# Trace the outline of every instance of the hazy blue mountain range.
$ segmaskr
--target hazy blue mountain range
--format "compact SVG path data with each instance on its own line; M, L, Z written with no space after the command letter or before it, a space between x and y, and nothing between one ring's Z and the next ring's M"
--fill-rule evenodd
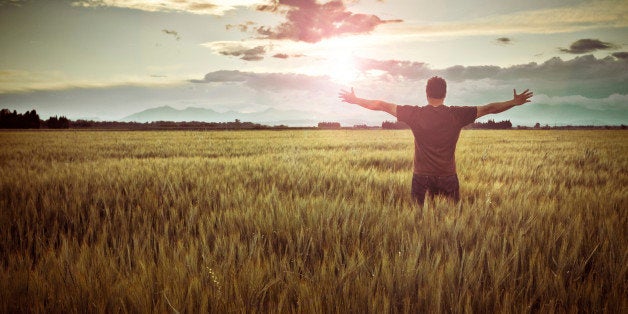
M320 122L316 113L296 110L280 110L271 108L258 112L244 113L235 111L219 112L209 109L194 107L189 107L180 110L169 106L163 106L145 110L125 117L119 120L123 121L147 122L156 121L174 121L178 122L187 121L214 122L231 122L237 119L242 121L273 125L308 126L313 126Z

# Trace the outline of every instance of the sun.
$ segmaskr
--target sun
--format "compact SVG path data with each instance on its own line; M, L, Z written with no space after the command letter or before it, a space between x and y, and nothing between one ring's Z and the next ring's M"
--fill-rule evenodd
M320 76L328 78L331 82L348 87L363 79L365 74L360 70L359 61L361 57L356 56L356 52L361 50L364 45L364 39L357 36L349 36L351 37L333 38L326 39L316 43L295 43L283 44L281 51L290 51L292 54L306 56L309 58L303 58L301 64L295 69L300 73L313 76Z
M328 74L331 80L336 83L343 85L350 85L358 79L360 75L360 73L356 67L355 61L354 57L350 54L346 53L342 53L331 56L331 60L329 60L328 70Z

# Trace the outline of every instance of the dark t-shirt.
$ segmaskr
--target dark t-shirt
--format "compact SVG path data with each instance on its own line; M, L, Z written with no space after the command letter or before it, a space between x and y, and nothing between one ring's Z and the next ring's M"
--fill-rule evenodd
M471 123L476 119L477 111L476 107L452 107L441 105L436 107L428 105L422 107L414 106L397 106L397 114L398 120L409 125L414 135L415 141L414 173L422 175L446 176L456 174L455 157L455 150L461 128Z

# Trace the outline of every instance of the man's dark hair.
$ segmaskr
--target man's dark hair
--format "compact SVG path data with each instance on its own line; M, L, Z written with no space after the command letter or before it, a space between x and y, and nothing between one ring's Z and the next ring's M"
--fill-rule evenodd
M437 99L444 99L446 95L446 90L447 86L446 82L443 78L436 76L434 76L427 81L426 90L427 97Z

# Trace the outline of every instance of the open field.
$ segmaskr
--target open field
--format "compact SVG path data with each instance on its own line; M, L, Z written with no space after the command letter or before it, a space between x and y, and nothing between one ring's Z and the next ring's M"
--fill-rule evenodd
M463 131L457 151L462 200L458 207L439 199L420 210L411 203L410 188L413 145L411 131L112 132L0 132L0 312L379 312L573 312L628 312L628 133L624 131Z

